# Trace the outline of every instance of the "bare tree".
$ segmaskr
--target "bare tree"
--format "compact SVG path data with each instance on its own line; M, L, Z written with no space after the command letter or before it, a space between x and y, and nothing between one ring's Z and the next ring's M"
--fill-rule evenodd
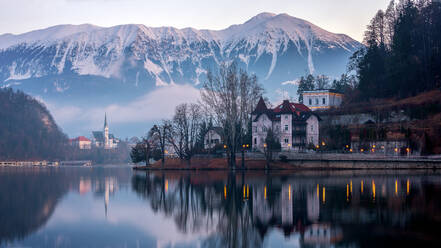
M231 169L234 169L236 165L236 153L242 142L248 127L248 123L250 119L250 114L253 108L256 104L263 91L262 87L257 83L257 79L254 75L250 76L244 71L238 71L237 67L234 63L229 66L221 65L219 72L215 75L209 73L201 91L201 98L205 108L214 118L218 125L220 125L223 129L228 158L228 162Z
M177 106L175 110L175 114L172 121L171 130L168 136L168 140L174 148L180 159L184 159L190 164L191 159L195 153L198 139L199 131L203 118L202 112L200 106L196 104L188 104L184 103Z
M266 139L265 137L264 149L263 149L266 160L266 169L269 169L270 164L273 160L273 153L276 151L280 150L281 146L280 142L279 141L279 133L275 131L271 128L269 128L267 132Z
M164 167L165 161L165 154L167 142L167 136L168 138L170 132L171 126L170 122L164 120L162 124L160 125L154 125L150 131L150 136L157 142L161 152L161 159L162 167Z

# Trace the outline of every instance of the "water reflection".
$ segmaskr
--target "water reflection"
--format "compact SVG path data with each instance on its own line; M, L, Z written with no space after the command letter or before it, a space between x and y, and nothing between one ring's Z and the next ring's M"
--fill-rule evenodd
M437 246L441 244L439 226L441 222L441 181L438 175L421 173L412 176L393 173L386 175L382 172L310 172L291 174L265 174L254 173L234 174L221 172L173 173L157 172L133 175L132 187L149 205L155 212L165 214L166 218L172 219L180 231L184 233L208 230L210 234L202 243L202 247L251 247L288 245L307 246L325 245L348 246L374 246L423 244L427 246Z
M429 171L342 171L332 172L308 171L292 173L269 173L251 172L234 174L220 171L208 172L167 172L133 173L129 167L97 168L0 168L0 246L27 247L284 247L314 247L318 246L355 247L402 246L441 247L441 173Z

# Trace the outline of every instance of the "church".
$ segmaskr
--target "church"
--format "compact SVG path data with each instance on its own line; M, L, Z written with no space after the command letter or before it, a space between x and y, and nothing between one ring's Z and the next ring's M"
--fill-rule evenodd
M93 142L92 142L95 147L100 148L109 149L113 149L117 148L119 141L117 138L115 138L113 134L109 134L109 129L107 121L107 117L106 114L105 114L103 131L94 131L92 132Z

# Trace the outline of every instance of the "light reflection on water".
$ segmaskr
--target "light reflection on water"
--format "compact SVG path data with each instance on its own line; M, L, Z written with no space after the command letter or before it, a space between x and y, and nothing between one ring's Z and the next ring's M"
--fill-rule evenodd
M205 172L132 172L129 167L98 167L94 168L0 168L0 246L60 247L286 247L335 246L339 247L408 246L441 247L441 174L433 171L315 171L264 173L260 172L230 173L221 171Z

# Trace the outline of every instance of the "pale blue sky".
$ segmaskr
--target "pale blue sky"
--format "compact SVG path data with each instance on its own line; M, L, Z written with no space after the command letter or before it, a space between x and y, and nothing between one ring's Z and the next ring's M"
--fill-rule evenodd
M284 13L307 20L331 32L344 33L360 41L363 35L366 26L377 10L386 8L389 0L244 0L219 0L215 1L209 0L0 0L0 34L7 33L12 33L16 34L60 24L76 24L89 23L101 26L111 26L121 24L135 23L150 26L172 26L180 28L189 27L200 29L222 29L234 24L242 23L257 14L263 12Z

